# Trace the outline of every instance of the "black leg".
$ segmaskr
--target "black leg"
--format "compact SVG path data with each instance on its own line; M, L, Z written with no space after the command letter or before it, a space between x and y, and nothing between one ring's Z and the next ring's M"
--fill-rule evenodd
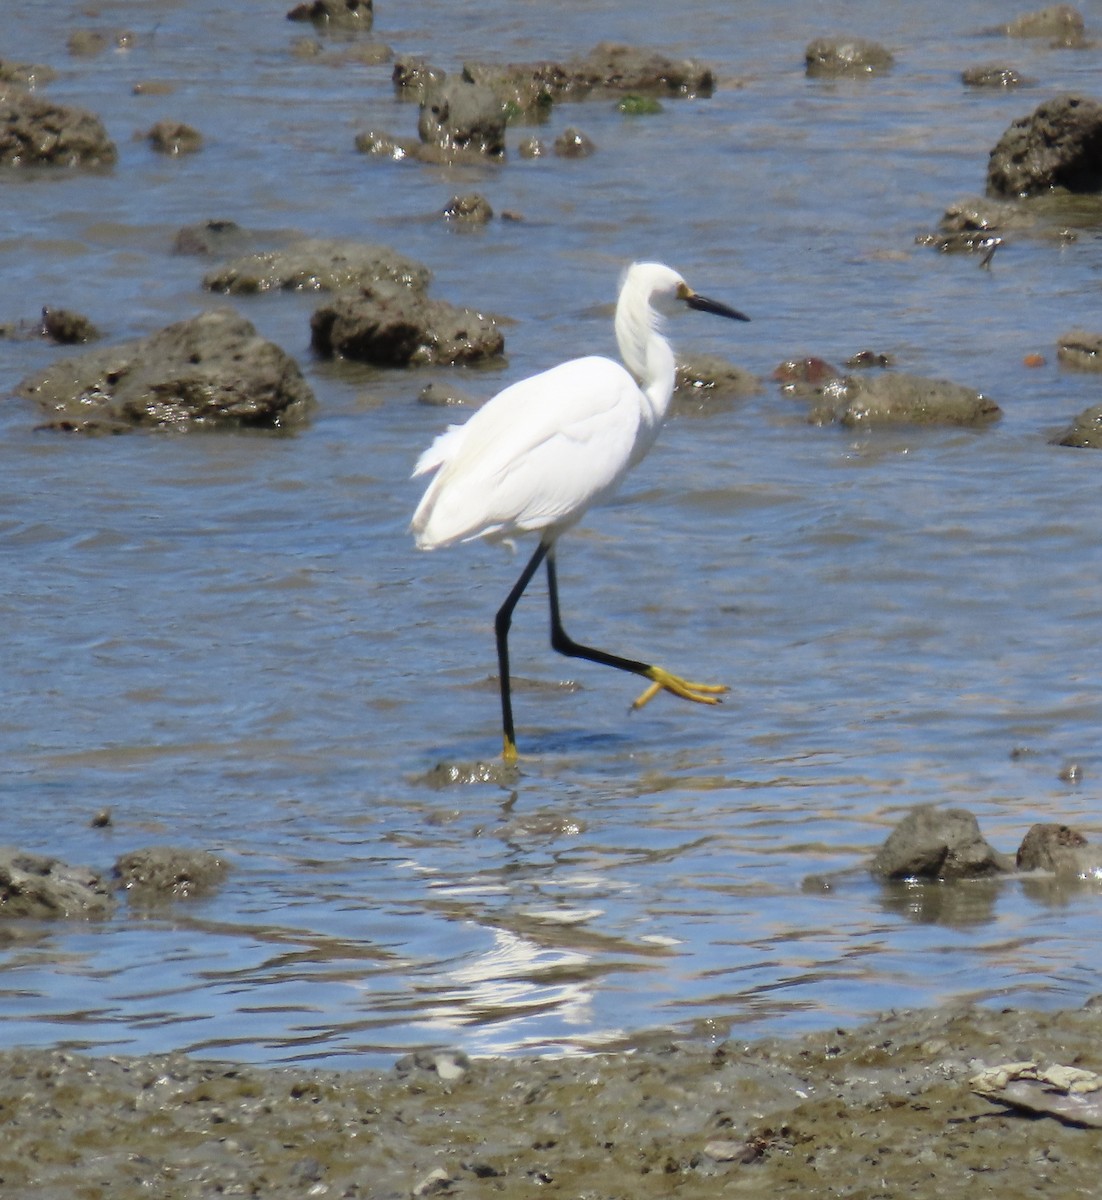
M566 656L579 658L646 677L651 669L649 664L628 659L597 649L579 644L569 637L562 625L560 611L554 554L553 550L546 555L546 567L551 619L551 644L553 649Z
M541 542L495 617L495 631L499 664L499 677L503 726L503 757L508 761L515 761L517 753L511 701L510 677L507 639L512 620L513 612L523 593L551 548L549 544Z
M548 547L545 555L551 619L551 642L553 649L566 656L580 658L640 676L650 681L648 686L633 704L632 708L642 707L660 691L665 690L683 699L705 704L719 704L721 694L729 690L726 686L691 682L655 665L629 659L575 642L564 630L561 619L553 547Z

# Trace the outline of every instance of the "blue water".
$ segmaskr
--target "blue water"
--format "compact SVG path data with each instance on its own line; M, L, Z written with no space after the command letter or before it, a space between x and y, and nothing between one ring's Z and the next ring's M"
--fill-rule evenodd
M352 144L369 127L413 137L417 111L393 98L389 69L296 58L285 3L23 4L8 15L0 55L59 68L48 96L98 112L121 151L112 172L5 176L2 321L33 320L44 303L83 310L115 341L143 334L217 303L199 287L207 262L170 253L180 225L228 217L252 230L385 242L432 267L433 294L509 317L501 371L390 373L313 361L308 348L313 296L261 296L231 302L302 364L320 407L299 435L69 437L38 431L34 409L11 398L0 409L0 841L107 871L125 850L161 842L217 851L232 868L215 895L154 910L125 903L109 921L0 927L0 1043L136 1052L173 1048L255 1062L379 1063L410 1047L448 1042L473 1052L564 1051L625 1044L650 1030L791 1032L954 999L1073 1006L1097 991L1098 885L1043 890L1016 882L899 893L854 873L825 895L803 880L861 863L913 803L968 806L994 844L1010 852L1034 821L1066 821L1099 838L1102 558L1097 529L1102 456L1050 446L1049 436L1098 397L1098 377L1059 370L1055 338L1076 325L1096 329L1102 241L1089 224L1074 242L1014 239L987 269L913 245L954 199L982 191L987 153L1010 121L1057 91L1095 89L1100 49L1072 51L985 35L991 4L848 5L845 25L823 4L473 4L378 5L375 38L452 70L466 59L527 61L583 53L601 38L643 43L714 64L721 84L712 99L667 103L660 117L627 120L604 101L557 107L543 137L575 124L597 143L594 156L447 169L365 159ZM725 706L708 711L663 697L629 717L632 680L550 654L540 586L519 607L512 642L522 766L515 782L443 783L500 752L492 618L521 563L490 547L417 555L405 530L420 489L407 478L418 453L452 416L416 402L427 381L484 394L573 353L611 352L610 306L621 267L636 256L669 260L698 288L752 314L748 327L688 317L670 329L677 346L723 355L765 378L761 393L727 412L676 419L619 497L562 542L559 570L568 629L590 642L733 686ZM982 388L1005 413L984 432L921 429L874 433L815 427L767 378L779 360L811 352L836 361L866 347L893 354L901 368ZM898 60L890 77L858 83L807 81L802 49L815 35L856 31L889 44ZM461 234L437 217L452 194L474 190L523 218ZM163 117L188 121L205 135L200 154L169 161L136 136ZM68 351L33 340L0 341L5 390ZM963 89L963 67L1008 60L1037 84L1012 94ZM133 29L134 48L73 59L64 44L73 28ZM147 79L172 84L170 95L134 95Z

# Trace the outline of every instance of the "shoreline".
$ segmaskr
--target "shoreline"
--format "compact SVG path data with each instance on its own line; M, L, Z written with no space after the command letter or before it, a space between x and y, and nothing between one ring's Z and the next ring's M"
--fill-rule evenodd
M983 1067L1020 1060L1102 1068L1102 999L1078 1009L1049 1012L968 1008L891 1013L863 1026L785 1039L708 1044L670 1039L634 1051L563 1058L468 1058L460 1051L423 1052L401 1058L390 1071L263 1067L195 1060L181 1054L93 1058L67 1050L0 1051L0 1107L5 1133L0 1152L0 1191L6 1197L185 1197L215 1195L382 1197L445 1195L531 1196L533 1190L573 1197L713 1197L718 1189L751 1195L876 1197L1015 1196L1094 1194L1102 1169L1102 1142L1095 1130L1028 1116L975 1094L968 1081Z

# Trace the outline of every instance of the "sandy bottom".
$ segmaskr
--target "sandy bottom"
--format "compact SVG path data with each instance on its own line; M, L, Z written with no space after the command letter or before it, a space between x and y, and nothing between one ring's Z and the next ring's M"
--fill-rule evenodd
M626 1053L583 1058L474 1060L457 1053L418 1054L383 1072L259 1069L172 1056L96 1059L68 1052L15 1050L0 1054L0 1194L11 1198L166 1198L229 1195L276 1197L401 1197L455 1195L610 1197L820 1196L875 1197L1097 1196L1102 1172L1102 1133L1044 1117L1029 1117L973 1094L968 1081L980 1067L1018 1060L1102 1068L1102 1003L1055 1013L973 1010L893 1014L867 1026L794 1040L708 1045L669 1041Z

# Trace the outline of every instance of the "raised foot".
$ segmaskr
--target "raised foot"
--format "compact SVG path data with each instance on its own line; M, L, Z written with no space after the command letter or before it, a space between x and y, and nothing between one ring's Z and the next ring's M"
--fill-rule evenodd
M687 681L659 667L653 666L646 671L646 677L652 681L646 689L632 704L632 710L636 710L644 706L661 691L665 690L680 698L698 703L714 705L722 702L721 697L730 690L727 686Z

